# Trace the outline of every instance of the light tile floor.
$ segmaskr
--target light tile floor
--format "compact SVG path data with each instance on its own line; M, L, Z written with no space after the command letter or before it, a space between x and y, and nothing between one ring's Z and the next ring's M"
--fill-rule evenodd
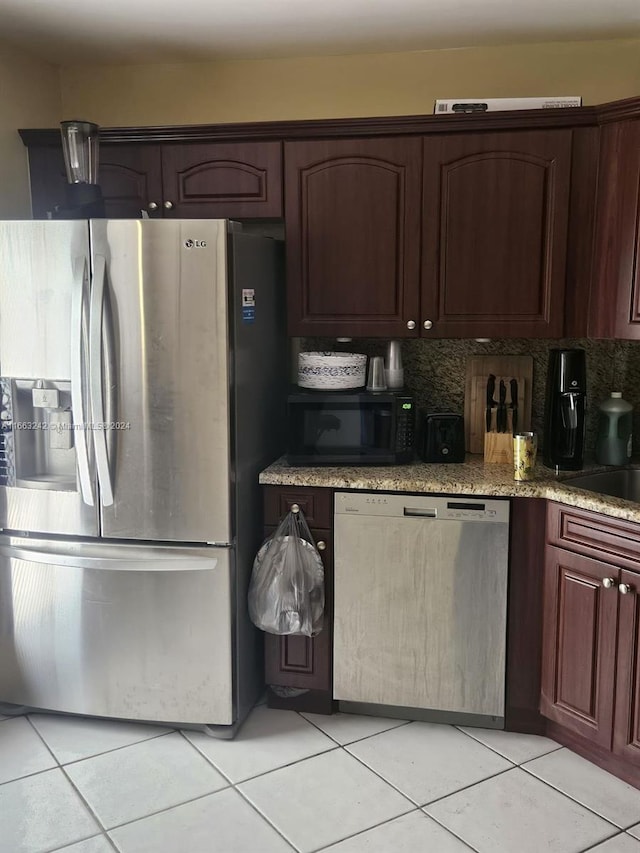
M544 737L341 714L330 717L271 710L259 704L234 741L215 740L196 732L180 732L158 727L37 714L0 721L0 853L292 853L465 853L582 853L640 853L640 792Z

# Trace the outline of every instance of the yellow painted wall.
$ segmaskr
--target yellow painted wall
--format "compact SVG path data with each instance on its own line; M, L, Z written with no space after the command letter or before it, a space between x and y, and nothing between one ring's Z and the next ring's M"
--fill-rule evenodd
M585 105L640 95L640 40L603 41L530 44L418 52L260 60L233 60L187 64L69 67L61 69L62 95L65 118L83 117L107 126L182 124L388 115L429 114L437 97L495 97L555 95L582 95Z
M56 67L25 55L23 51L0 43L0 219L19 218L30 218L31 214L26 150L17 132L18 128L56 126L61 119L61 100L59 71Z

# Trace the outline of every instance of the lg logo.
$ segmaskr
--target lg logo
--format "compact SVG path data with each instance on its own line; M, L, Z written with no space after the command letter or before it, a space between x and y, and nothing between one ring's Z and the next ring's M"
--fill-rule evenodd
M184 247L188 249L195 248L206 248L208 243L204 240L199 240L187 239L184 243Z

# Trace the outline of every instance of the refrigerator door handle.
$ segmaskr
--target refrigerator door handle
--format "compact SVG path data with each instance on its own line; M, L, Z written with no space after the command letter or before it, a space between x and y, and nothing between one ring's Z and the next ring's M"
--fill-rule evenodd
M102 506L111 506L114 502L107 443L107 431L109 424L105 422L104 395L103 337L102 332L103 326L106 282L106 258L101 255L94 255L94 271L91 294L90 329L90 385L91 407L93 418L92 430L93 434L97 469Z
M185 570L185 556L180 556L151 560L147 558L139 559L123 557L115 558L88 556L79 552L71 553L63 553L52 551L44 551L27 547L4 545L0 545L0 557L57 566L105 570L157 572L172 572ZM212 557L189 555L188 571L211 570L217 568L218 560Z
M88 361L88 351L85 330L85 311L87 276L87 257L77 257L73 262L74 283L73 287L71 317L71 398L75 445L81 496L85 504L94 506L93 484L90 470L87 440L87 430L88 412L85 403L85 374Z

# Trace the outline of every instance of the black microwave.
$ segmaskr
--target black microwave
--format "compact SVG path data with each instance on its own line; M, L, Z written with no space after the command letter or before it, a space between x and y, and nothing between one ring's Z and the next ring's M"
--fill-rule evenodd
M299 389L288 396L288 423L287 460L291 465L387 465L408 462L413 458L415 407L414 398L405 391L368 392L340 391L315 391Z

